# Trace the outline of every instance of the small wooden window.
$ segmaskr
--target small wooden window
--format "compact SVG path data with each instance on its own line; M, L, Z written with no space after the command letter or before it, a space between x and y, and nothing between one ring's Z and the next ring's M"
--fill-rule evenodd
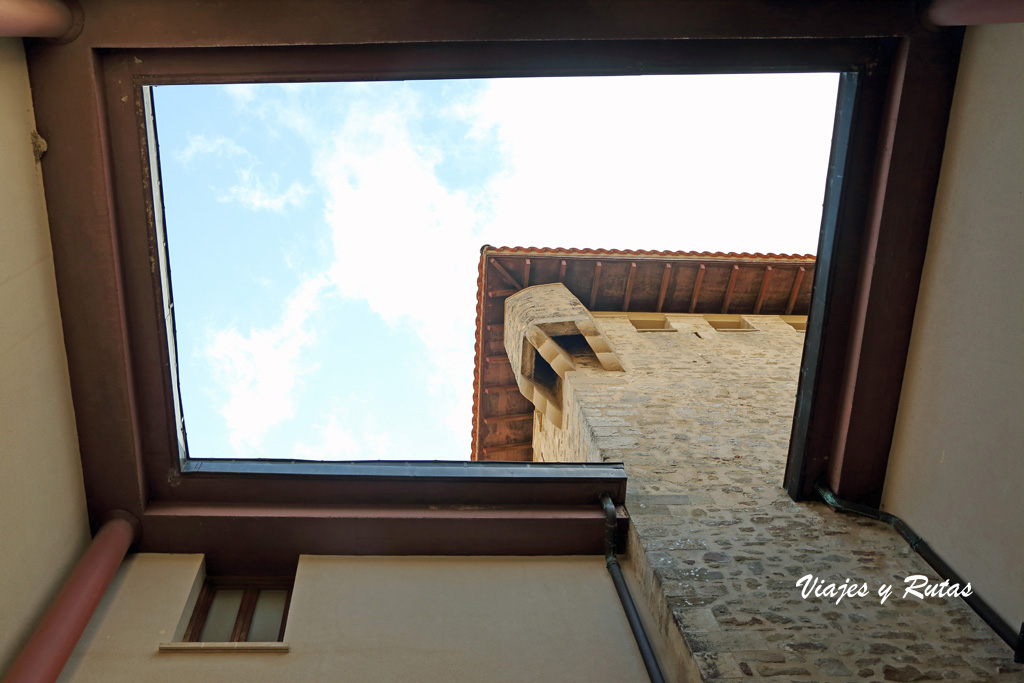
M281 642L283 638L293 583L292 577L207 577L184 635L184 642Z

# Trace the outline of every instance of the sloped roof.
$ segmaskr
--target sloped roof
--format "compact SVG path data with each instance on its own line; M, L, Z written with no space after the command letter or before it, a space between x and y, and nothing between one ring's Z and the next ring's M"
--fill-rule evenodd
M483 246L481 250L478 279L474 381L472 458L476 460L532 460L532 405L519 393L505 350L503 338L504 300L526 286L562 282L590 311L689 313L808 314L815 263L814 256L781 254L514 247Z

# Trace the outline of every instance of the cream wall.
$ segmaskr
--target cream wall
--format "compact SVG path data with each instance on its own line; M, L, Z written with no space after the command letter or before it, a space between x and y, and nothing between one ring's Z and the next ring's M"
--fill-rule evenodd
M112 683L123 681L171 682L390 681L412 680L422 683L575 682L629 683L649 680L602 557L346 557L302 556L299 562L285 634L288 653L159 652L159 644L173 640L202 571L201 555L138 554L124 564L61 677L61 681Z
M22 41L5 38L0 39L0 672L6 670L88 539L84 494L45 207L41 175L34 158L30 134L35 126Z
M900 406L883 499L883 508L902 517L1012 625L1024 620L1024 316L1024 40L1024 24L969 28L963 51Z

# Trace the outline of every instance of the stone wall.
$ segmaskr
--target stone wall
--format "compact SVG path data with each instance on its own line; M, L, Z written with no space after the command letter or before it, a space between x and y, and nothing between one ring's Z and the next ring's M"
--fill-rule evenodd
M808 681L1021 680L1021 668L1012 663L1012 653L960 599L903 597L904 578L913 575L937 576L890 527L868 519L834 512L821 503L794 503L781 488L804 336L780 317L752 316L731 319L748 330L716 331L703 316L667 315L665 331L639 331L625 315L596 314L597 326L617 352L625 372L607 372L585 353L574 356L575 369L565 375L562 424L536 419L534 446L537 460L624 461L630 477L627 505L633 524L628 558L646 594L662 643L668 643L671 668L689 671L693 680L759 679ZM868 584L871 595L842 599L802 598L796 581L809 573L826 582ZM884 583L895 587L883 605L875 592Z

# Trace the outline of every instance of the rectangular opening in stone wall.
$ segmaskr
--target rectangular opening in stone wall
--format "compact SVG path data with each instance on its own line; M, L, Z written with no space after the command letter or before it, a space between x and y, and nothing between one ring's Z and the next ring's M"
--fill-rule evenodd
M476 258L481 243L628 249L811 253L817 240L839 74L835 73L610 76L291 83L171 84L144 87L160 276L179 453L187 458L310 460L468 459ZM633 322L638 332L674 332L663 317ZM684 287L677 272L665 286ZM510 278L529 284L529 271ZM749 201L731 201L740 190ZM605 279L619 278L609 265Z
M531 346L527 348L527 353L531 354L533 359L532 364L532 368L525 368L523 371L529 373L529 377L533 382L547 391L553 396L557 397L560 392L560 379L555 371L547 360Z
M583 334L553 335L552 340L571 356L573 357L574 361L580 359L591 359L597 363L597 358Z
M669 324L664 314L631 314L629 317L630 322L638 332L674 332L677 330Z
M783 320L796 330L799 332L807 332L807 316L781 316Z
M739 315L707 315L703 317L715 330L723 332L757 332L759 330L748 322L743 316Z

